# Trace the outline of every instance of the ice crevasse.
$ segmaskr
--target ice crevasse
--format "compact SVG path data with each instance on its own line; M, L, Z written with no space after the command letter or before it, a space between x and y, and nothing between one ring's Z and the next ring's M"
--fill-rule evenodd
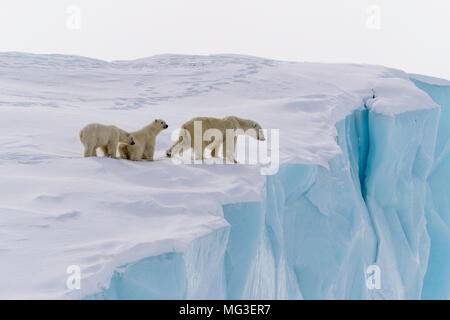
M376 95L390 94L387 88L380 88L357 109L336 124L337 133L336 140L342 152L329 161L329 169L319 165L301 164L283 164L276 175L266 177L262 201L228 204L223 206L223 215L229 225L192 241L184 252L171 252L152 257L124 266L124 270L115 272L107 289L87 298L186 299L390 299L450 299L450 147L449 143L450 127L449 84L439 84L411 75L411 80L437 103L437 107L412 110L390 114L376 109ZM380 273L380 288L369 288L370 266L376 265Z

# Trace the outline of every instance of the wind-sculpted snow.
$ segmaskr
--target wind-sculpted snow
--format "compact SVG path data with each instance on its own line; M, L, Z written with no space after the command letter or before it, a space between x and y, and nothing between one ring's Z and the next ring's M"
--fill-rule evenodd
M384 299L449 298L449 171L449 87L444 83L417 76L412 81L404 72L377 66L321 64L283 62L237 55L191 56L165 55L131 61L106 62L82 57L2 53L0 57L0 178L2 182L0 197L0 298L172 299L350 299ZM245 157L238 158L239 165L200 164L178 165L163 157L164 151L171 143L169 130L157 137L157 161L151 163L97 158L84 159L77 132L88 122L115 124L130 132L157 118L165 119L171 130L198 115L218 117L234 115L257 120L265 129L280 129L280 167L276 175L262 176L259 165L243 164ZM82 287L76 291L66 286L69 266L80 266ZM374 267L379 268L380 288L367 285ZM239 138L238 149L247 141Z

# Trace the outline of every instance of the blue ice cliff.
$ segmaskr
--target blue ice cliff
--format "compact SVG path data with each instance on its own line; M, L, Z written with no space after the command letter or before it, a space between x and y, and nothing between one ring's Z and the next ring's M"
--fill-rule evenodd
M435 85L412 79L415 84L429 95L440 107L388 115L371 110L370 102L337 123L337 142L343 153L329 160L329 169L315 165L291 164L283 165L277 174L266 178L263 201L223 205L223 214L230 226L195 240L184 253L168 253L142 260L114 274L108 289L94 297L112 299L162 299L166 298L185 299L423 299L450 299L450 293L450 90L450 85ZM369 267L375 265L380 269L380 288L368 288Z
M441 106L441 111L436 138L435 148L433 156L434 161L430 171L427 177L426 196L425 212L427 223L427 229L430 239L430 248L428 265L423 284L422 294L422 298L427 299L450 299L450 83L434 83L420 77L417 79L412 79L417 86L429 94L434 101Z
M0 53L0 220L0 298L139 299L450 299L450 83L381 66L285 62L238 55L186 56L164 55L129 61L109 62L74 56L13 53ZM171 131L195 116L224 117L234 115L258 121L266 130L279 129L279 170L274 175L260 175L261 164L247 164L240 159L238 165L176 164L163 153L172 143ZM101 157L83 158L78 131L89 122L113 124L129 131L137 130L156 118L164 119L170 127L157 137L155 162L134 162Z

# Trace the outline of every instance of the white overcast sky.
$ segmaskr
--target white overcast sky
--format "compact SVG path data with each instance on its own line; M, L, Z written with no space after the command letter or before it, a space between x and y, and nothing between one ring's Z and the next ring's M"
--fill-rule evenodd
M108 60L135 59L163 53L195 54L232 53L252 55L284 60L324 62L345 62L379 64L403 69L408 72L418 73L450 79L450 0L120 0L0 0L0 51L18 51L38 53L54 53L73 54Z

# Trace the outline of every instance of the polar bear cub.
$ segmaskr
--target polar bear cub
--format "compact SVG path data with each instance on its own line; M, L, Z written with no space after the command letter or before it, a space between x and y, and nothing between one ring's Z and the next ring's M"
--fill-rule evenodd
M190 120L182 125L179 139L165 152L169 158L178 153L182 154L182 152L192 148L196 159L204 159L205 151L206 147L212 147L211 156L217 157L220 146L223 145L223 158L230 161L237 163L235 159L235 150L237 139L237 135L242 134L248 135L258 140L263 141L265 140L264 134L260 125L256 122L252 120L240 118L235 116L229 116L224 118L202 117L197 117ZM220 137L215 137L212 143L205 141L206 132L211 129L220 131ZM200 139L201 143L199 146L195 146L195 141L194 132L195 134L196 122L200 127L200 131L201 135ZM234 130L233 141L227 142L227 130Z
M117 147L120 142L125 143L130 145L134 145L134 137L127 132L113 125L104 125L96 123L92 123L85 126L79 133L80 140L84 147L84 156L86 157L97 156L97 148L100 148L106 157L116 158Z
M156 140L157 135L163 130L169 128L165 121L160 119L156 119L151 123L140 130L131 133L134 139L135 143L134 145L126 144L119 144L119 153L121 158L136 161L144 160L153 161L155 148Z

